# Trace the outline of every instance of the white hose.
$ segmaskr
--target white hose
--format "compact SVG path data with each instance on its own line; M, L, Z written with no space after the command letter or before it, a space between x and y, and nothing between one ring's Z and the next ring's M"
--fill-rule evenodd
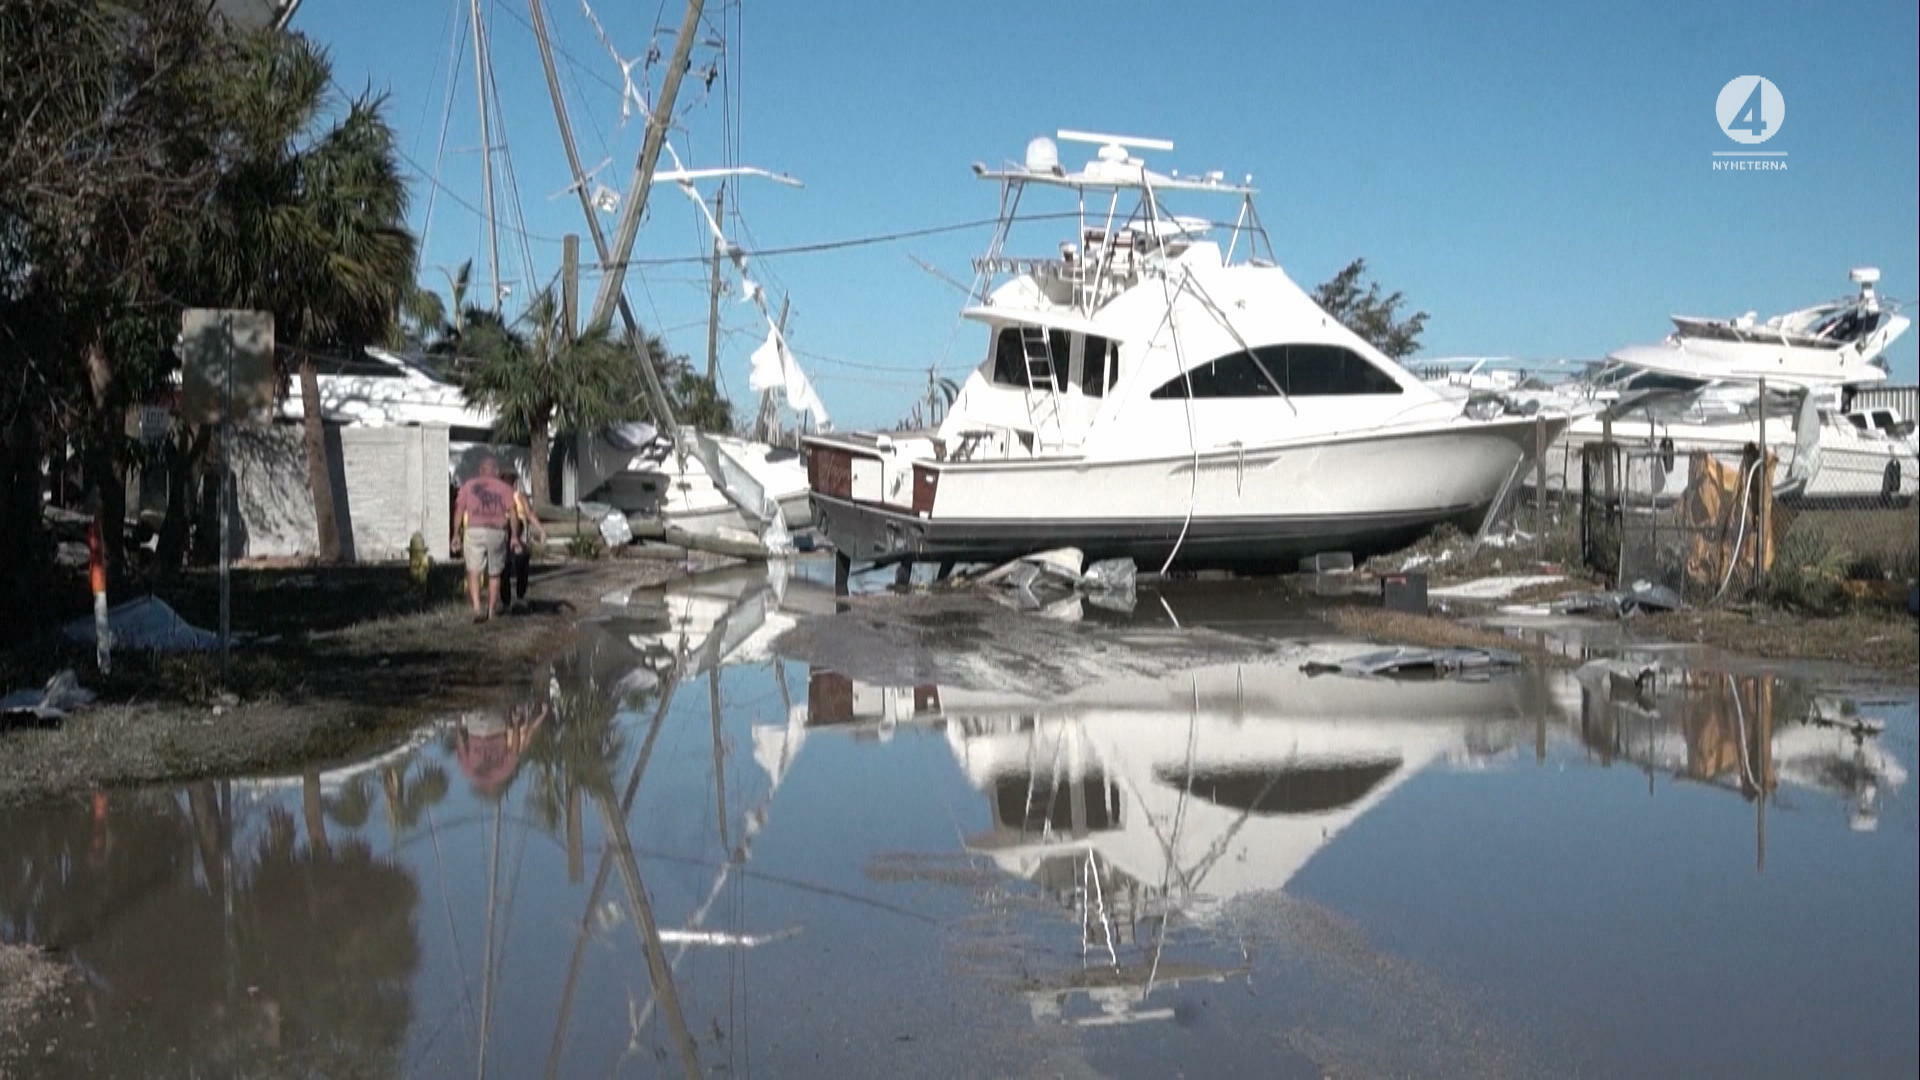
M1747 470L1747 477L1741 484L1741 494L1736 507L1739 517L1739 526L1723 580L1710 603L1717 603L1724 595L1730 585L1734 571L1739 564L1740 551L1744 541L1747 519L1746 506L1752 495L1753 480L1760 474L1768 456L1763 448L1756 460ZM1756 563L1759 558L1756 550Z

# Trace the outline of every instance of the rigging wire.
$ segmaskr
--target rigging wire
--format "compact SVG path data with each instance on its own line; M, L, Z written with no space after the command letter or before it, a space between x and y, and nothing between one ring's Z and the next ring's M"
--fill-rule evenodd
M490 31L484 25L481 29L482 52L485 59L485 73L490 93L489 107L492 113L501 153L504 186L507 190L509 212L518 227L514 230L523 265L524 279L528 288L532 289L536 279L531 250L527 244L523 202L514 168L511 146L505 123L504 113L500 106L495 67L492 63ZM530 292L524 301L530 303L535 293ZM491 10L500 10L496 0ZM484 152L493 153L491 146Z
M456 14L448 20L454 25L449 44L451 57L448 68L448 75L442 119L435 152L435 161L422 228L416 251L424 253L430 235L437 193L445 187L439 180L440 169L443 161L452 112L454 96L465 52L459 45L465 27L466 9L458 0L452 0ZM419 165L396 146L396 151L415 168L416 173L426 175ZM346 93L336 80L334 86Z
M996 216L940 225L778 247L741 250L741 255L751 260L781 256L807 254L869 246L996 225L1001 219ZM629 258L623 263L605 263L595 268L596 273L619 266L636 267L678 265L705 263L708 255ZM1025 215L1014 219L1023 222L1054 220L1079 217L1076 212L1050 212L1045 214Z
M428 129L427 125L431 104L431 87L442 75L442 61L436 58L434 68L430 75L427 86L428 93L423 94L420 111L416 119L414 149L419 150L419 141ZM442 34L449 34L451 54L458 56L460 50L457 47L457 37L450 32L453 20L462 9L457 0L453 0L452 6L448 8L442 27ZM446 64L451 67L451 58Z

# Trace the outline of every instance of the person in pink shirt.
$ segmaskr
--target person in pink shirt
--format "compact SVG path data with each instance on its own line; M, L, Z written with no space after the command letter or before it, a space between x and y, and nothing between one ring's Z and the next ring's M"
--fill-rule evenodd
M450 542L451 551L458 556L464 553L469 599L476 623L489 620L500 605L501 575L507 570L509 545L521 542L511 529L516 503L516 492L500 478L498 463L491 457L481 459L476 474L461 485L456 498L454 510L454 529ZM482 610L481 597L483 578L487 597L486 608Z

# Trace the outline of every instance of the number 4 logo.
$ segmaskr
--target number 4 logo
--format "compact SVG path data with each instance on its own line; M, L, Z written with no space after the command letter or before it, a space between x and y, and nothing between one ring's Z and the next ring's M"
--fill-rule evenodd
M1762 76L1748 75L1733 78L1720 90L1716 104L1716 113L1720 128L1728 137L1738 143L1750 145L1762 143L1776 135L1784 122L1785 106L1783 95L1772 81Z
M1731 130L1736 129L1743 130L1757 137L1764 137L1769 127L1765 119L1763 100L1764 85L1756 80L1751 92L1734 119L1727 127Z

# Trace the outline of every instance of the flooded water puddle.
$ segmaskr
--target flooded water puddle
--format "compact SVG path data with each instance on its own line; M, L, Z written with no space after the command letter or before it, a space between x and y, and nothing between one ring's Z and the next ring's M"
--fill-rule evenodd
M462 718L381 759L326 773L111 794L14 813L0 839L0 939L53 945L85 978L72 1006L17 1047L25 1071L56 1074L315 1073L509 1076L690 1073L805 1075L1903 1074L1919 1065L1914 690L1679 665L1670 654L1615 655L1574 670L1422 682L1306 673L1291 643L1301 623L1274 619L1242 591L1142 593L1139 618L1106 615L1008 656L981 649L994 618L937 609L824 624L836 604L816 583L734 571L616 600L584 623L576 647L532 676L521 700ZM899 649L899 627L923 626L939 649L992 663L880 656L809 666L797 624L867 649ZM1238 644L1184 653L1160 647L1217 617ZM1087 655L1111 667L1085 679Z

